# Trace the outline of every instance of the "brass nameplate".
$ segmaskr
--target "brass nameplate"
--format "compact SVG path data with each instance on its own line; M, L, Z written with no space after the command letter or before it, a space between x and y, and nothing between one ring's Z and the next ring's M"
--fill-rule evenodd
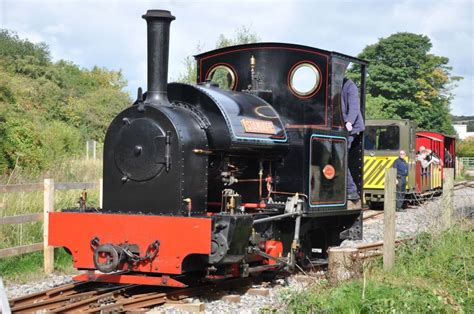
M251 133L268 134L275 135L276 131L273 122L269 121L258 120L248 119L241 119L241 124L242 124L244 128L246 133Z

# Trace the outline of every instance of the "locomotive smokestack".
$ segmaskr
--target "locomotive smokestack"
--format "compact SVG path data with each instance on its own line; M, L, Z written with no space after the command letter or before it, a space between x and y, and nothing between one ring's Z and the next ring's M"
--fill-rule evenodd
M157 105L165 105L169 103L167 96L167 83L168 69L169 47L169 36L170 24L175 18L169 11L163 10L148 10L146 14L142 16L147 22L147 44L148 66L148 85L147 90L146 103L151 103Z

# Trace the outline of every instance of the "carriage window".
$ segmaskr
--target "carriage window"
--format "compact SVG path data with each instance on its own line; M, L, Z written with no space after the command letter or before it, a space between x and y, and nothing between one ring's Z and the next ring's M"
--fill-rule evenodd
M229 66L223 65L218 65L211 69L207 75L206 80L209 80L219 85L220 88L227 90L234 90L236 83L236 76L233 70Z
M316 66L310 63L302 63L293 68L290 74L290 80L289 84L292 92L299 96L307 96L313 94L317 89L319 85L320 81L320 73Z
M369 150L399 150L399 143L400 139L398 126L366 126L364 141L364 149Z

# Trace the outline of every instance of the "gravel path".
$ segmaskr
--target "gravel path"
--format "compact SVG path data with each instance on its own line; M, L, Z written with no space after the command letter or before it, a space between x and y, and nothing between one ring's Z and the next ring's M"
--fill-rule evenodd
M11 299L30 294L53 288L57 286L72 282L71 275L57 274L51 274L43 279L32 283L24 284L6 284L6 293L8 298Z
M396 212L396 238L399 239L411 237L425 231L440 231L440 223L444 209L441 203L441 196L419 206L409 208L404 212ZM454 191L454 196L455 218L458 219L468 217L473 217L474 211L474 188L463 188ZM371 243L383 240L383 219L374 220L370 219L364 223L363 234L363 239L356 241L345 240L340 246L351 247L361 244Z
M253 295L235 291L227 291L223 293L240 294L240 302L236 303L206 298L190 300L205 303L205 313L259 313L260 309L265 308L280 309L284 312L283 297L289 291L304 289L309 282L301 282L297 275L283 279L279 279L272 283L267 296ZM427 230L439 229L439 223L442 212L441 198L437 198L418 207L410 208L405 212L396 213L396 230L397 238L403 238L410 237ZM36 292L71 282L71 276L54 274L41 281L28 284L7 284L6 290L8 297L12 298ZM474 188L463 188L454 191L455 218L474 217ZM364 225L364 239L359 241L344 241L342 246L355 246L362 243L369 243L382 240L383 234L383 219L370 219ZM166 309L162 307L158 307L150 311L150 313L186 313L175 309Z

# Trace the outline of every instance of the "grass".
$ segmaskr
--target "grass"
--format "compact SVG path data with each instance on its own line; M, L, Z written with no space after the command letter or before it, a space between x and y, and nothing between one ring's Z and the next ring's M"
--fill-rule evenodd
M8 282L25 283L35 280L39 280L45 276L43 272L43 252L35 252L33 253L0 259L0 274L3 279ZM54 262L55 272L64 273L70 273L74 272L74 267L73 269L71 257L64 249L59 248L55 250L55 258Z
M472 222L457 226L448 231L438 235L423 234L418 236L415 240L403 246L397 252L397 259L394 269L390 272L383 272L381 259L376 260L366 267L362 278L334 286L324 282L303 292L296 292L288 291L281 297L288 305L288 311L294 313L425 313L429 312L452 313L474 313L474 299L473 295L474 281L474 228Z
M78 160L73 159L61 162L53 169L40 176L33 176L20 169L16 169L11 175L0 178L0 184L16 184L42 182L43 178L52 178L57 182L96 182L102 176L101 164L101 160L86 160L82 159ZM41 213L43 210L43 191L37 192L22 192L6 193L0 194L0 217L13 216L32 213ZM42 222L6 225L0 225L0 249L22 245L30 244L42 241ZM65 208L76 207L81 191L79 190L57 190L55 193L55 209L58 210ZM88 206L98 206L99 200L98 189L88 190Z
M10 175L0 177L0 184L17 184L42 182L43 178L52 178L57 182L97 182L102 175L102 160L69 159L57 163L56 167L41 175L34 175L23 169L17 167ZM0 259L0 276L8 280L24 281L41 274L43 260L42 251L15 257ZM43 191L38 192L24 192L0 193L0 217L14 216L24 214L43 212ZM43 238L43 226L42 221L22 224L0 225L0 249L42 242ZM59 210L65 208L76 207L81 191L77 190L56 190L55 195L55 209ZM61 248L55 258L55 264L61 272L71 268L71 259ZM88 206L99 207L99 194L98 189L88 190Z

